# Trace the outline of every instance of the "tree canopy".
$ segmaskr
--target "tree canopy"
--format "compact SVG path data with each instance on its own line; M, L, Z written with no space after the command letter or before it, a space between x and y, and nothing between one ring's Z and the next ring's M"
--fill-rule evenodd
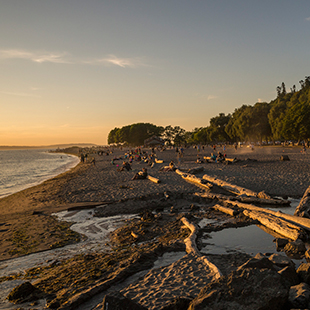
M197 144L220 143L243 141L302 140L310 140L310 76L306 76L304 80L299 81L301 88L298 92L294 84L290 89L289 93L283 81L276 89L277 97L269 103L265 102L258 102L253 105L243 105L235 110L232 114L219 113L219 115L211 118L209 126L196 128L189 132L178 126L158 126L148 123L138 123L111 130L108 136L108 144L126 144L135 146L143 144L146 139L154 135L163 138L167 145L176 145Z

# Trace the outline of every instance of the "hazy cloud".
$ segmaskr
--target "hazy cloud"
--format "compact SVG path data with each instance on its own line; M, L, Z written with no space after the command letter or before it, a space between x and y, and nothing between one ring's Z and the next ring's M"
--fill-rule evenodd
M65 52L61 53L41 52L33 52L24 50L10 49L0 50L0 59L22 59L27 60L38 63L43 63L50 62L48 63L71 64L77 64L100 65L110 66L113 65L118 66L124 68L135 68L145 66L149 66L140 58L121 58L116 56L112 54L106 56L106 57L87 60L83 59L78 59L73 57L69 54Z
M104 64L109 65L114 65L119 66L123 68L129 67L134 68L136 67L147 66L140 58L120 58L114 55L109 55L105 58L99 59L98 62Z
M211 100L218 98L218 96L213 95L209 95L207 98L208 101Z
M309 21L310 21L310 17L307 17L306 20Z
M54 63L70 63L66 58L65 60L66 53L59 53L37 52L32 52L23 50L9 49L7 50L0 50L0 58L3 59L23 59L28 60L39 63L49 62Z

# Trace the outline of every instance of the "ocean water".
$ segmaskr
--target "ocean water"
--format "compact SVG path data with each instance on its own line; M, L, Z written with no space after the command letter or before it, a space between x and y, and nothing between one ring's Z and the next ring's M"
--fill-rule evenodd
M41 183L46 180L64 172L74 167L79 162L79 158L75 156L61 153L51 153L46 150L39 150L6 150L0 151L0 198L7 196L22 190Z

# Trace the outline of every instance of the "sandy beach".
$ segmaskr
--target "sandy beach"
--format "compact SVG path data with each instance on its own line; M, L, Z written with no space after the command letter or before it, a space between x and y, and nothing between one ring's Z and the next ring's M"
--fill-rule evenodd
M115 160L112 166L111 159L122 157L127 150L123 150L116 150L110 155L94 156L97 164L87 163L81 163L71 170L39 185L25 190L4 198L0 200L0 228L1 239L0 256L1 260L49 248L58 242L67 243L60 235L54 232L63 229L62 235L68 232L66 224L60 227L50 214L76 206L92 206L101 205L107 202L114 202L142 196L155 196L160 197L166 192L191 193L204 191L194 185L188 183L175 173L159 171L162 166L166 165L172 160L177 162L175 150L168 150L157 153L157 157L163 160L164 164L157 164L152 168L141 162L133 162L132 171L118 172L117 165L121 165L122 160ZM258 192L263 190L271 195L286 197L301 197L309 185L310 155L301 153L301 148L277 147L256 147L253 152L248 148L240 148L236 151L232 148L227 149L227 157L241 159L238 163L227 165L212 163L196 164L197 150L193 148L185 149L180 168L185 170L193 167L204 166L204 174L216 176L234 184L245 187ZM26 239L29 246L22 251L14 251L14 232L21 231L26 227L30 238ZM131 179L136 172L140 171L143 167L147 167L149 174L161 180L159 185L146 180L133 181ZM214 150L210 147L206 147L199 152L199 157L209 156ZM114 210L113 213L131 213L136 211L132 210ZM280 161L280 155L288 155L291 161Z
M70 223L57 221L51 214L61 211L87 208L100 206L101 216L107 216L138 213L144 210L147 203L153 200L160 201L167 195L173 195L184 201L195 193L204 193L204 189L186 181L174 172L164 172L159 169L167 164L172 160L177 161L175 150L157 151L157 158L164 161L160 164L156 164L152 168L142 162L133 162L131 171L117 171L118 165L122 164L122 159L111 161L113 159L122 157L127 150L114 150L113 154L107 155L90 155L95 158L95 164L90 162L82 163L65 173L34 187L4 198L0 200L0 235L1 239L0 254L0 261L69 244L80 240L80 236L69 229ZM301 148L277 147L256 147L253 152L249 148L234 149L229 147L226 152L228 158L236 158L241 161L228 165L220 163L208 163L196 164L197 150L193 148L184 149L184 156L181 160L180 168L185 171L194 167L203 167L204 171L200 173L200 177L204 174L215 176L237 185L242 186L257 192L264 191L273 196L292 197L301 198L304 192L309 186L309 179L310 159L309 154L301 154ZM162 181L158 185L148 180L131 180L135 173L139 171L144 167L148 168L148 174ZM171 233L171 237L161 243L168 247L173 243L173 249L177 245L170 240L180 238ZM211 155L212 148L206 147L198 154L200 158ZM280 161L281 155L288 155L291 161ZM128 296L134 296L134 287L127 291ZM146 228L149 233L160 228ZM116 233L117 242L128 242L124 239L120 241ZM153 250L159 255L163 250ZM126 231L125 235L130 235L130 231ZM177 224L176 230L182 227ZM244 263L245 257L240 260ZM177 290L176 295L181 292Z

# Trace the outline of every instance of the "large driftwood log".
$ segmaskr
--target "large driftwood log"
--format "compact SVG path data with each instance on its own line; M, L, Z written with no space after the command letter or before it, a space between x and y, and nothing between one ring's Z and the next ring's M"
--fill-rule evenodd
M295 211L294 215L297 216L301 217L310 218L310 185L305 192L300 202Z
M263 225L269 229L287 238L294 240L298 239L303 239L306 235L305 231L299 226L291 223L283 219L281 219L272 214L269 214L262 211L256 211L244 210L243 212L246 216L258 221ZM235 216L238 211L225 207L216 204L213 208L214 209L230 215Z
M239 201L245 203L252 203L270 205L281 206L281 207L286 205L288 206L290 202L286 200L268 199L259 198L255 197L241 195L239 196L228 196L221 194L209 193L205 192L207 193L196 193L195 195L205 198L223 200L230 200Z
M221 187L228 191L238 195L244 195L252 197L256 197L261 199L265 199L267 201L264 203L268 204L267 199L270 203L269 204L289 204L291 203L287 200L279 199L274 199L272 198L264 192L260 192L258 193L248 189L230 183L214 177L207 175L203 175L203 179L208 181Z
M184 180L188 181L205 188L207 189L211 189L213 186L213 185L200 178L199 178L194 175L190 175L192 174L185 173L178 169L176 169L175 172L180 175L181 175Z
M263 225L270 229L287 238L294 240L301 239L305 238L306 235L302 228L289 222L279 218L273 215L262 212L256 211L244 210L243 212L246 216L258 221Z
M226 206L227 203L227 205L231 204L240 208L248 210L262 212L273 215L281 219L289 221L306 229L310 232L310 219L300 217L283 213L279 211L276 212L274 211L259 207L249 204L228 200L224 202Z
M183 223L191 232L190 236L184 240L184 242L186 246L186 251L187 253L191 253L198 256L203 258L204 263L214 272L216 278L221 278L222 274L216 265L215 265L209 261L206 257L201 255L201 254L198 250L196 244L197 233L198 229L197 226L191 223L187 220L188 219L184 217L180 219Z
M222 180L215 177L210 176L206 174L203 177L203 179L213 183L221 187L230 192L234 193L238 195L242 195L244 194L248 196L252 196L257 197L257 193L248 189L232 184Z

